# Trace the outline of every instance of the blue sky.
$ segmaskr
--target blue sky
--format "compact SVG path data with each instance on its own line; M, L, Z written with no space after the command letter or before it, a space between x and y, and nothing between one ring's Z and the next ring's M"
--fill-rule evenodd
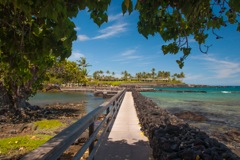
M207 44L213 44L207 55L200 52L198 45L193 39L190 39L190 45L192 49L191 55L186 59L183 69L179 68L175 60L178 60L182 53L180 52L176 55L163 55L161 48L161 46L170 42L164 42L159 35L151 36L147 39L138 33L137 26L138 14L135 10L130 16L128 14L122 15L121 10L121 1L115 1L110 6L108 12L108 23L103 24L100 28L90 19L90 14L86 11L81 11L76 18L73 19L76 27L78 38L73 44L72 54L69 60L75 61L79 59L83 56L86 57L88 63L93 66L89 67L88 68L90 76L94 71L99 70L115 72L116 76L121 77L121 72L126 70L133 76L138 72L151 72L152 67L159 71L170 71L171 74L184 72L186 77L184 80L185 83L192 84L223 85L240 85L240 32L236 32L236 26L230 25L227 27L220 30L216 30L217 34L223 37L223 39L216 40L214 36L210 35L207 41Z

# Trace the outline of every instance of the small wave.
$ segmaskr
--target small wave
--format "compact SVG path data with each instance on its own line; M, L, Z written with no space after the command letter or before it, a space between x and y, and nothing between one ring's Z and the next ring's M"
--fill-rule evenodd
M232 93L229 91L221 91L221 93Z

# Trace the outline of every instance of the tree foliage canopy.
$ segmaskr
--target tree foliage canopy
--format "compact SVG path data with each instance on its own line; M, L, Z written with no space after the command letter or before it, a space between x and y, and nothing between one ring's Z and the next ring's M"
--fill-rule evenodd
M55 62L53 66L49 69L47 71L46 77L46 81L47 83L56 84L78 83L85 83L88 81L87 76L88 76L88 72L86 67L91 66L86 62L86 58L82 57L81 56L80 61L81 62L83 62L81 65L80 65L75 62L67 60L59 61ZM79 67L83 65L85 66L83 67ZM84 60L84 62L83 61L81 61L82 60ZM89 65L86 65L87 64Z
M16 105L15 107L22 105L21 101L27 99L31 94L35 92L38 86L42 83L42 78L48 68L52 66L54 62L57 58L62 59L71 55L72 41L76 39L76 33L74 29L75 24L68 18L72 16L71 11L71 7L67 5L64 1L49 1L9 0L0 2L0 25L1 23L0 32L0 72L3 83L11 97L12 103Z
M135 9L139 11L140 15L139 17L138 28L139 33L140 33L147 38L150 35L158 34L162 37L164 41L170 41L169 45L163 45L162 48L164 54L176 54L180 51L184 54L177 62L180 68L183 67L185 58L189 55L191 51L191 47L189 45L189 37L192 36L199 45L199 49L204 53L207 53L209 46L204 46L207 48L201 48L205 43L208 36L208 30L212 31L212 34L216 36L216 39L222 38L215 33L215 29L219 29L222 27L226 27L227 25L236 23L239 26L235 29L240 32L240 25L239 21L240 15L240 0L160 0L162 1L156 0L138 0L136 4ZM132 5L126 5L133 2L126 0L124 2L126 9L127 7L130 13Z
M80 10L87 10L95 23L100 26L103 23L108 21L107 11L110 4L111 0L83 0L79 1L73 0L51 0L47 1L35 0L0 0L0 79L6 89L11 97L13 103L18 104L23 100L36 91L38 85L41 84L43 75L49 67L51 67L56 59L64 59L71 55L72 43L77 38L74 24L70 19L76 16ZM183 54L177 62L182 69L185 58L190 54L191 48L189 45L189 37L192 36L198 42L200 50L205 54L210 46L206 46L206 51L202 47L205 43L208 36L208 30L212 31L212 33L217 39L222 38L215 33L215 29L225 27L230 24L237 24L237 31L240 31L239 16L240 18L240 4L239 0L137 0L135 5L131 0L123 0L122 5L122 10L123 14L130 13L134 10L139 11L138 32L148 39L149 35L159 34L165 41L170 41L169 45L162 45L163 54L177 54L180 50Z

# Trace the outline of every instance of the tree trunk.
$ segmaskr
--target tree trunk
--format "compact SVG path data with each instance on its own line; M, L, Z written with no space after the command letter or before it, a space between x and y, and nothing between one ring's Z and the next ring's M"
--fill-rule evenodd
M0 109L8 109L13 115L22 117L26 117L25 110L26 107L29 106L29 103L26 102L28 95L27 97L27 92L25 91L24 87L14 86L16 87L11 87L11 93L8 92L7 89L3 87L4 86L0 84Z
M9 108L11 101L10 102L10 97L6 90L3 86L1 82L0 83L0 109L3 108Z

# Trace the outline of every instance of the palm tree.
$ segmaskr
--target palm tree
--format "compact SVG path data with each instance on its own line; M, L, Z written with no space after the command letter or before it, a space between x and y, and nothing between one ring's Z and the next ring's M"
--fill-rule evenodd
M107 76L106 77L108 81L110 78L109 73L110 75L110 71L108 70L106 72Z
M142 73L140 72L138 73L136 73L136 77L139 82L142 77Z
M143 72L142 75L143 78L147 78L146 72Z
M84 57L80 57L80 60L77 60L78 64L77 64L82 73L83 83L85 86L86 84L86 83L88 79L87 80L88 72L86 68L87 67L92 66L90 64L86 62L86 58Z
M83 87L84 85L85 87L88 80L87 76L88 74L86 67L85 69L84 67L81 71L82 77L81 82L83 83Z
M154 80L156 73L155 72L155 68L152 68L151 73L152 71L152 77Z
M164 71L158 71L157 77L162 78L164 77Z
M115 72L112 72L112 77L113 75L112 79L115 80L115 76L114 78Z
M104 73L101 69L99 72L100 76L101 81L103 78L103 73Z
M170 78L170 72L165 72L164 75L165 78Z
M79 68L81 69L91 66L89 63L86 63L86 58L84 57L80 57L80 60L77 60Z
M128 78L131 78L129 79L133 78L131 74L129 72L128 74Z
M126 70L121 73L123 76L122 78L126 81L128 78L129 74Z
M182 78L181 79L182 82L184 77L185 79L185 74L182 72L180 73L178 78Z
M100 72L99 71L95 71L93 74L93 78L96 80L100 79Z
M152 74L151 73L147 73L146 76L147 78L151 78Z
M178 76L177 72L176 74L175 72L172 76L173 78L177 78Z

